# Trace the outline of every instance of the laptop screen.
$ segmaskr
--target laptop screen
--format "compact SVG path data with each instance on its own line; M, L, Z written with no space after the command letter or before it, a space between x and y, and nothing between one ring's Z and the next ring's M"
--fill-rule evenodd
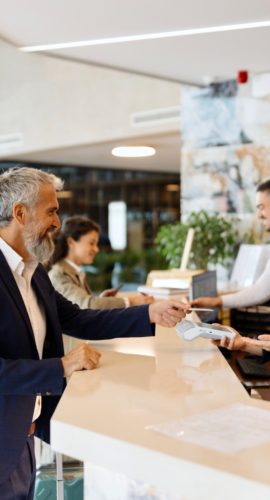
M211 297L217 297L217 280L216 271L208 271L192 277L192 282L190 292L190 300L200 297L206 296ZM218 309L216 308L211 312L199 312L197 313L201 321L208 323L212 323L218 320Z

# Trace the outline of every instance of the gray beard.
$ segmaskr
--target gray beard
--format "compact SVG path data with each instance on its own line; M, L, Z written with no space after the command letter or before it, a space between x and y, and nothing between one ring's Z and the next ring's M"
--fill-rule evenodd
M50 258L53 254L55 246L52 237L48 233L43 236L42 237L32 233L32 234L25 235L25 246L28 252L33 258L35 260L42 263L46 263Z

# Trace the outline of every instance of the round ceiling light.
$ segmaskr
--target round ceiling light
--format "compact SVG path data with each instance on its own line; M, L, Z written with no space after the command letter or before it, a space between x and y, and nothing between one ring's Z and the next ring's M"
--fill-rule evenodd
M112 149L112 155L118 157L146 157L155 155L156 151L155 148L148 146L124 146L120 147L116 147Z

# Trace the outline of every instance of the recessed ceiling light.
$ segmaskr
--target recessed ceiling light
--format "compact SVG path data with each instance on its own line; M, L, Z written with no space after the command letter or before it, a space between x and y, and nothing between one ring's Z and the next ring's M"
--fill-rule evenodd
M55 50L101 45L141 41L165 38L170 38L184 36L188 36L230 31L270 27L270 20L261 21L226 25L205 27L179 30L164 32L140 34L113 37L79 41L47 44L39 45L25 46L19 47L19 50L26 52L33 52Z
M145 146L124 146L122 147L116 147L112 149L112 155L118 157L144 157L151 156L155 155L156 151L153 147Z

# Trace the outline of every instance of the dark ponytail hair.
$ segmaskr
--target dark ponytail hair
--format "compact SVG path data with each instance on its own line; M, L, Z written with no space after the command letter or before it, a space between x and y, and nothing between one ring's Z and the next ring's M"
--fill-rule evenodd
M68 252L68 245L67 241L68 237L70 237L77 241L84 235L92 231L97 231L95 232L100 233L100 229L98 225L93 221L89 218L84 216L73 216L67 218L63 221L61 229L57 234L55 238L55 248L54 253L51 260L51 265L52 265L63 259L67 256Z
M260 183L258 185L256 189L257 192L270 192L270 178L266 178Z

